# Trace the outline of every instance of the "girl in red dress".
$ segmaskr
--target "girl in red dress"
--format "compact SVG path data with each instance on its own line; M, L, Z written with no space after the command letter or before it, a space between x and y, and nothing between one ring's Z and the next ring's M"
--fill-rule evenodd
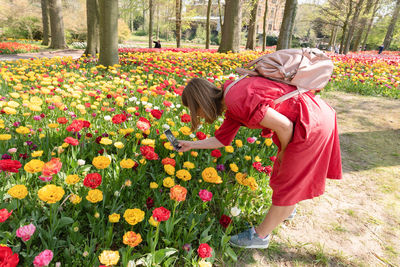
M319 97L310 92L304 93L291 98L275 106L272 101L296 89L296 87L274 81L261 77L248 77L234 84L224 97L224 91L231 81L227 81L221 90L207 80L196 78L189 81L182 94L182 104L189 108L192 119L192 131L199 126L199 117L204 118L207 123L213 123L225 110L225 120L213 137L198 141L179 141L181 146L180 153L193 149L213 149L229 145L242 125L252 129L263 129L263 133L273 132L273 141L278 147L277 159L274 164L270 179L270 185L273 191L272 198L272 204L262 223L239 234L231 237L230 244L246 248L268 248L270 232L295 211L295 205L300 201L320 196L325 191L325 178L342 179L342 173L339 141L335 111Z

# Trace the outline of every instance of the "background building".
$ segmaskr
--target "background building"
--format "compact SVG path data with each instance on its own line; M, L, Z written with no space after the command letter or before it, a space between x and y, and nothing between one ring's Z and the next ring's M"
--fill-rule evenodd
M268 9L266 26L267 34L268 35L278 36L279 34L281 24L283 17L285 1L281 0L260 0L257 15L257 26L256 30L257 34L263 34L263 19L265 7L265 1L268 1Z

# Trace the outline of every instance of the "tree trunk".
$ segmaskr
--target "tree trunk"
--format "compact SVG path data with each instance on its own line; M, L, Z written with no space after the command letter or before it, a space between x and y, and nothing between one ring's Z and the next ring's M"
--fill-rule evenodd
M96 55L99 51L98 52L99 40L99 9L98 0L87 0L86 3L87 26L87 45L84 54L88 56L91 55L92 57L96 57Z
M365 29L366 23L366 18L362 18L360 21L359 26L360 27L354 37L354 41L350 49L350 50L354 52L359 51L359 47L363 33Z
M43 31L43 39L41 44L47 46L49 45L49 32L50 28L49 19L49 10L48 1L46 0L41 0L42 17Z
M152 48L153 42L152 36L153 34L153 12L154 14L153 7L153 0L149 0L149 48Z
M256 46L256 32L257 18L257 14L259 2L259 0L254 0L253 5L251 12L251 16L249 22L248 29L248 33L246 45L246 49L249 49L254 50Z
M112 66L119 63L118 50L118 1L114 0L99 0L100 18L100 53L99 64L107 67Z
M239 52L240 48L239 46L240 42L241 15L241 0L226 0L225 8L224 13L224 20L222 30L222 34L221 43L219 47L219 52L225 53L229 51L235 52Z
M207 10L206 27L206 43L205 48L208 49L209 49L210 45L210 20L211 10L212 0L208 0Z
M344 50L345 39L346 35L347 27L349 22L350 16L351 16L353 7L352 8L353 0L350 0L350 4L346 18L342 28L343 30L339 53L342 54Z
M222 14L220 0L218 0L218 4L219 14L220 26L222 30L223 25Z
M296 1L291 18L290 29L289 44L289 48L292 47L292 43L294 28L295 20L297 12L297 6L298 8L297 2L298 1Z
M142 14L143 16L143 20L142 29L144 33L145 30L145 17L146 11L145 4L146 0L142 0L143 6Z
M263 36L262 47L262 51L265 51L266 47L266 41L267 37L266 30L266 25L268 10L268 0L265 0L265 7L263 19Z
M400 12L400 0L397 0L395 8L392 15L392 18L388 27L385 38L383 44L385 49L387 49L389 48L392 41L394 29Z
M182 0L176 0L176 28L175 37L176 35L177 48L180 48L181 44L181 23L182 5Z
M364 0L359 0L355 8L355 12L352 19L347 36L344 49L344 54L347 54L349 51L351 40L353 39L353 35L355 28L356 23L357 25L357 21L363 6Z
M155 13L157 13L156 28L156 38L158 41L160 37L159 36L160 30L159 23L159 19L160 15L159 12L160 8L158 4L156 7L157 12Z
M290 41L291 31L293 26L291 24L293 23L294 19L296 12L297 6L297 0L286 0L283 19L282 22L281 26L278 40L276 50L287 49L290 47Z
M335 24L332 29L332 31L329 42L328 46L330 47L334 47L336 42L337 32L337 27Z
M362 36L365 29L365 27L367 23L367 17L371 10L374 4L374 0L368 0L367 4L366 2L366 7L364 10L363 15L358 24L359 29L357 31L355 35L354 40L350 49L354 52L359 51L359 48Z
M364 50L366 49L366 45L368 37L369 34L372 27L373 22L374 18L375 15L378 9L379 3L380 0L376 0L372 14L369 21L367 30L365 35L364 38L362 46L362 50Z
M48 0L50 14L51 42L50 47L48 48L56 49L60 49L69 48L66 44L64 30L64 26L62 12L62 5L61 0Z

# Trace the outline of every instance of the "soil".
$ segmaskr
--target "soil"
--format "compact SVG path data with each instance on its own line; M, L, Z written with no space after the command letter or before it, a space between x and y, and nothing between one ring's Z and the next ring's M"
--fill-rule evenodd
M400 101L379 97L369 97L340 92L325 92L322 96L337 112L340 137L344 178L340 181L327 179L326 192L321 197L301 202L297 206L298 213L293 221L284 223L275 232L268 250L241 250L237 266L400 266L400 189L398 185L400 174Z

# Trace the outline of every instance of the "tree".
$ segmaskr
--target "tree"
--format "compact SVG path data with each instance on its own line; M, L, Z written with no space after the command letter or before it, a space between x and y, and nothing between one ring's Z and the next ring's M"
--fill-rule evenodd
M383 44L386 50L387 49L389 48L392 41L393 35L394 30L396 22L397 22L400 11L400 0L397 0L395 8L393 11L391 20L386 32L386 35Z
M331 36L330 37L328 46L330 47L334 47L336 43L337 34L338 30L338 26L334 25L332 28Z
M290 26L289 33L290 31L289 40L289 47L291 47L292 43L292 41L294 29L295 20L297 12L297 7L298 5L296 4L293 11L291 18Z
M354 41L352 44L350 49L354 52L359 50L359 47L363 33L364 32L367 21L368 16L371 11L371 7L372 8L374 4L374 0L368 0L368 1L364 10L361 18L358 24L358 28L356 33L354 37Z
M346 54L349 52L350 44L353 37L353 35L357 21L363 6L364 2L364 0L359 0L355 8L355 11L351 22L349 28L347 35L346 41L345 41L343 53Z
M353 10L353 0L350 0L349 3L349 5L347 9L347 13L346 18L343 24L342 29L342 37L340 47L340 52L338 52L342 54L344 51L345 40L347 29L348 24Z
M182 0L176 0L176 30L175 34L176 36L177 48L179 48L181 44L181 24L182 6Z
M293 26L296 14L296 12L298 1L296 0L286 0L283 18L281 26L277 45L276 50L286 49L290 47L291 33L292 35Z
M62 5L61 0L48 0L50 15L51 40L50 48L55 49L63 49L68 47L66 43L64 31L64 25L62 13Z
M253 4L250 17L248 28L248 33L246 45L246 49L249 49L254 50L256 46L256 32L257 18L257 14L259 2L259 0L254 0L252 4Z
M107 67L112 66L119 63L118 52L118 0L99 0L100 20L100 53L99 64L103 65Z
M221 5L220 0L218 0L218 6L219 16L220 26L222 30L223 24L222 16Z
M86 55L90 55L94 57L96 56L96 55L99 51L99 7L98 0L87 0L86 3L87 26L87 45L84 54Z
M153 12L154 14L153 5L153 0L149 0L149 48L152 48L153 40L152 41L153 29Z
M224 21L222 29L222 34L221 43L219 47L219 52L225 53L229 51L235 52L239 52L240 37L241 19L241 0L226 0L225 8L224 13Z
M268 0L265 0L265 7L263 19L263 30L262 51L265 51L266 45L266 25L268 10Z
M210 43L210 20L211 10L212 0L208 0L207 10L206 25L206 44L205 48L208 49L209 49Z
M49 10L48 1L46 0L41 0L42 19L43 29L43 39L41 44L46 46L49 45L49 31L50 27L49 20Z
M364 50L366 49L366 45L368 38L368 36L372 27L373 22L376 12L377 12L380 0L376 0L375 2L373 11L369 21L368 26L366 33L364 37L364 40L362 44L362 49Z

